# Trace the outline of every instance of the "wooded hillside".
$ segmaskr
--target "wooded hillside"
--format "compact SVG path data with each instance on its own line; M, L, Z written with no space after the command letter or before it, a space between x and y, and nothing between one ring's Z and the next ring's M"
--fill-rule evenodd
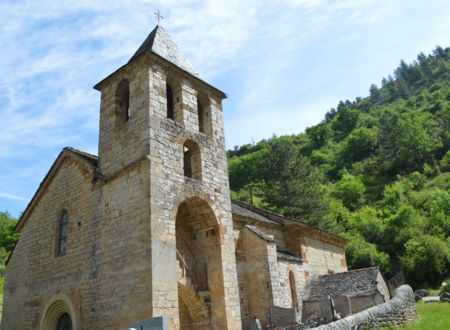
M321 227L352 240L346 251L350 269L378 265L387 277L400 269L404 270L409 282L414 285L434 285L450 275L450 48L437 47L430 56L420 53L411 65L401 61L393 75L382 80L380 88L375 85L370 86L370 97L341 101L336 108L329 111L322 122L297 135L276 137L261 141L254 145L245 145L228 152L232 197Z

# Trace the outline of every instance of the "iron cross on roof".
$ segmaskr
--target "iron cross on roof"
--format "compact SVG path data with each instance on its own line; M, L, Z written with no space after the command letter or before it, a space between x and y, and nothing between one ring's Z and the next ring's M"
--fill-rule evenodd
M159 26L160 24L161 19L165 19L164 18L160 13L159 9L158 8L156 12L154 12L155 17L156 16L158 23Z

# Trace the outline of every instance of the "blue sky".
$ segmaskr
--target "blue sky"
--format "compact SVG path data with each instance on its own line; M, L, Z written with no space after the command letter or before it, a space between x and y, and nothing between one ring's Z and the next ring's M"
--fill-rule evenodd
M429 53L438 45L445 47L450 46L450 2L446 0L417 1L413 0L271 0L226 0L197 1L183 0L145 1L46 0L1 0L0 5L0 150L0 211L8 211L16 217L23 211L61 149L66 145L97 155L99 93L91 87L129 59L155 25L154 11L158 7L164 17L163 24L203 79L227 93L229 97L224 103L227 148L278 135L299 133L322 120L325 113L339 101L367 95L371 83L379 84L382 78L391 73L401 59L411 63L419 52Z

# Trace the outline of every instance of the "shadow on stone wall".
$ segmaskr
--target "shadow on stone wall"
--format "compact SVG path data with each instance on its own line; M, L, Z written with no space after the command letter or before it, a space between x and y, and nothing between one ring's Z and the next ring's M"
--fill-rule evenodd
M320 326L314 329L326 330L345 329L351 329L357 326L362 329L366 328L370 329L374 329L386 327L391 327L400 328L412 323L418 319L415 305L415 301L413 291L411 287L407 285L403 285L396 289L394 298L386 303L378 305L361 312L332 323Z

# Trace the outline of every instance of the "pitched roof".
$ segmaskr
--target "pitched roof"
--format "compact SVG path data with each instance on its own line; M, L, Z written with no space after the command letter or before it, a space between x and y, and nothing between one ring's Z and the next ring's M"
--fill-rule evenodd
M272 224L280 226L282 225L281 223L264 216L257 213L253 212L250 210L241 206L241 205L237 204L237 201L233 200L231 204L232 208L232 214L253 219L258 221Z
M65 147L60 153L54 162L44 178L41 182L38 188L25 210L22 214L17 224L14 229L18 232L25 222L33 206L39 197L41 192L46 184L50 181L50 177L57 171L61 162L65 155L73 155L77 156L88 163L94 169L98 167L98 157L94 155L85 152L69 147Z
M363 296L372 296L377 290L377 278L379 271L378 267L372 267L370 268L358 269L340 273L329 274L321 275L311 281L308 285L304 300L311 301L315 301L323 299L330 295L331 297L344 296L352 297Z
M295 252L285 248L277 247L277 257L283 259L290 260L288 261L302 262L302 260L300 256Z
M91 163L93 166L97 167L98 165L98 156L84 152L74 148L70 147L66 147L62 150L66 150L76 154L80 156Z
M328 237L338 241L346 244L348 240L335 234L329 232L318 227L301 221L288 218L280 214L236 200L231 199L232 210L232 214L253 219L258 221L281 226L295 225L301 226L306 229L313 232L323 234Z
M145 52L152 52L158 55L186 71L196 76L199 76L195 69L192 65L185 57L165 29L158 25L150 32L150 33L146 39L133 56L131 57L130 61L138 57Z
M245 225L245 227L264 240L271 242L275 242L275 241L272 236L269 235L258 229L257 227L249 225Z

